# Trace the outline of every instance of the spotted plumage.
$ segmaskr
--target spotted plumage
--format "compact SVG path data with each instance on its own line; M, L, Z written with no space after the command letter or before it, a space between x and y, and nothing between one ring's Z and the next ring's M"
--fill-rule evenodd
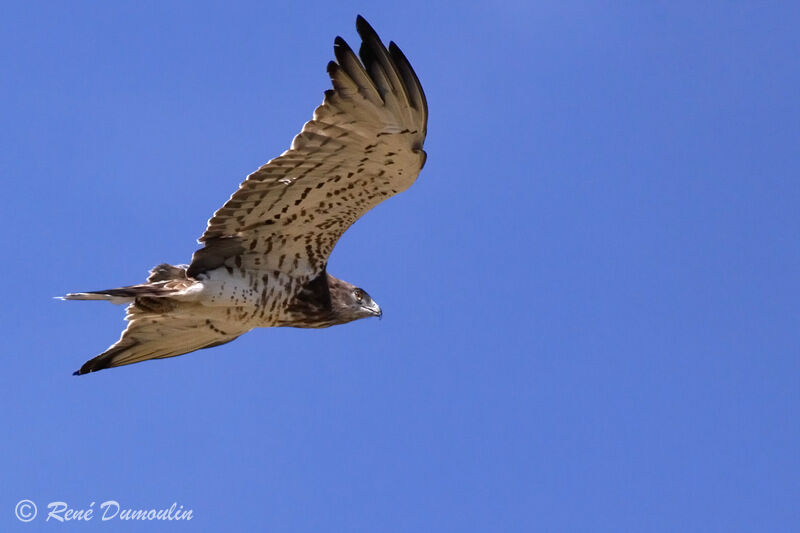
M393 42L386 48L369 24L359 15L356 26L362 41L358 57L340 36L334 42L335 62L331 61L327 69L333 85L287 151L250 174L228 201L214 214L199 241L204 246L195 252L190 265L157 265L144 284L100 291L68 294L64 299L103 300L128 304L126 319L129 323L119 341L102 354L86 362L76 375L151 359L171 357L227 343L253 328L282 326L321 328L381 314L380 308L365 291L327 273L327 261L340 236L367 211L385 199L407 189L415 181L425 161L424 143L427 121L427 104L420 82L404 55Z

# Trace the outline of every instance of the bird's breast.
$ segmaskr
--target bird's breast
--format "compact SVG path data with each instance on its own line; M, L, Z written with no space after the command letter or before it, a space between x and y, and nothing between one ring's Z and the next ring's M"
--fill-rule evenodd
M275 326L285 318L289 302L294 299L302 284L286 274L279 271L265 272L256 272L222 267L205 273L200 276L196 302L206 306L227 308L231 319L256 327L266 327Z

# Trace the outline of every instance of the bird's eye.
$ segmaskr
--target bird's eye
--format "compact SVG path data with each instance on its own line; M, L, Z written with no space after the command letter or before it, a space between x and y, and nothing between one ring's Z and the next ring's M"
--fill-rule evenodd
M358 303L361 303L364 297L364 291L360 289L356 289L354 292L354 295Z

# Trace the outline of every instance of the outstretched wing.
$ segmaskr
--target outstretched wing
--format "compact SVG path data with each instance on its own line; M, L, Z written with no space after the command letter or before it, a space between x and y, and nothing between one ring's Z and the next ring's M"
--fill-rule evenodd
M74 374L80 375L108 368L126 365L152 359L168 358L188 353L197 350L221 345L231 341L247 331L233 324L222 324L200 317L194 317L184 311L180 314L153 312L144 310L136 304L130 304L126 318L129 322L120 339L103 353L88 361Z
M206 246L196 252L189 270L190 277L224 265L252 270L282 271L300 279L312 279L322 271L337 241L349 226L370 209L385 199L407 189L415 180L425 161L426 155L422 148L426 133L427 103L417 76L399 48L393 43L386 49L373 29L360 15L356 25L363 42L359 52L361 62L341 37L336 37L334 50L337 61L327 65L334 89L326 91L323 102L293 141L291 148L250 175L225 205L214 214L200 240Z

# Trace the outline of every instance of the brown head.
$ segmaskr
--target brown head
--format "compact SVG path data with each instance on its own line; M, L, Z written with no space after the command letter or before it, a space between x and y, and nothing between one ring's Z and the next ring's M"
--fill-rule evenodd
M376 316L381 317L382 313L381 309L364 290L344 281L334 277L323 270L322 274L307 284L298 294L288 307L291 318L279 325L286 326L308 328L322 328L346 323L363 318Z
M330 294L332 314L338 319L339 324L353 321L358 319L376 316L381 317L383 312L378 305L369 295L366 291L340 279L328 275L328 283Z

